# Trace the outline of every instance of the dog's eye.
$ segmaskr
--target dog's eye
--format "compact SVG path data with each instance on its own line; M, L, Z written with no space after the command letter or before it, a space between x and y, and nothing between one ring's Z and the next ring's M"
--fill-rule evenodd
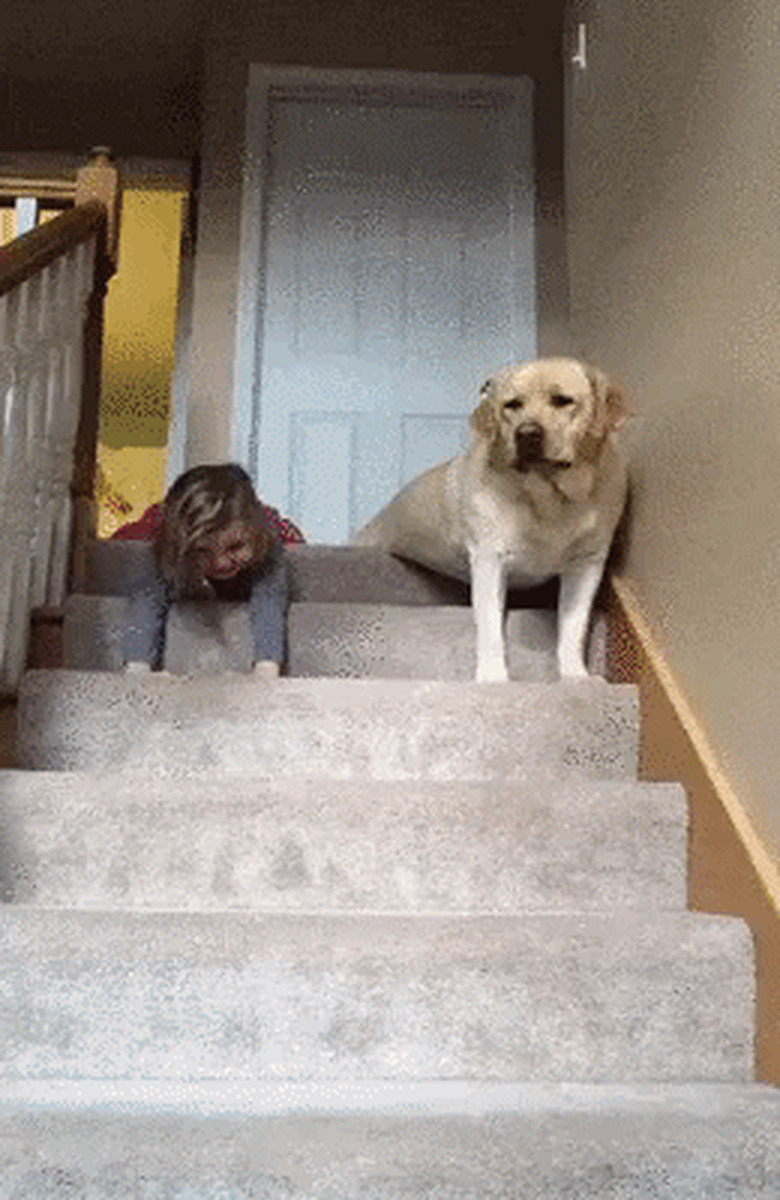
M575 402L573 398L564 394L555 393L550 396L550 401L553 407L558 408L563 408L572 406Z
M522 409L523 405L523 399L516 397L506 402L503 407L505 411L514 411Z

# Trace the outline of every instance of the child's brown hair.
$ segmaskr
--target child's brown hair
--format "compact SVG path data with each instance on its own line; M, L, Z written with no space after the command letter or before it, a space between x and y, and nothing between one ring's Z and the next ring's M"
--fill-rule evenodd
M253 541L253 554L250 569L268 559L277 540L264 523L264 511L247 472L236 463L196 466L180 475L168 491L163 506L163 521L154 546L155 559L159 571L175 598L208 598L214 594L214 589L205 572L205 554L209 537L232 522L241 521Z

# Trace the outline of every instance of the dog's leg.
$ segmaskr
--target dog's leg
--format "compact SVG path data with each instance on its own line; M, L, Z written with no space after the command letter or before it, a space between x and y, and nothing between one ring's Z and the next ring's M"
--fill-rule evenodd
M561 575L558 608L558 629L557 660L561 677L586 677L588 673L585 661L585 646L592 605L602 577L604 562L600 560L577 571Z
M471 600L476 629L476 680L482 682L504 682L508 680L504 640L504 613L506 594L506 573L504 564L498 554L472 548L470 552L471 574Z

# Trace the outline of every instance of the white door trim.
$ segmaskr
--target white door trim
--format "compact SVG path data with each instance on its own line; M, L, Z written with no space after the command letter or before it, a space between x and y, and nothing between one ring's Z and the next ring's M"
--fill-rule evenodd
M369 94L407 95L411 92L455 96L475 102L492 95L516 104L523 103L531 110L533 84L527 76L501 77L478 75L450 75L402 71L326 69L249 64L243 168L232 409L231 414L231 456L251 469L256 462L260 409L260 355L264 296L263 275L264 266L262 221L266 164L268 151L268 96L272 90L277 98L332 90L363 91ZM518 147L518 188L533 177L532 146Z

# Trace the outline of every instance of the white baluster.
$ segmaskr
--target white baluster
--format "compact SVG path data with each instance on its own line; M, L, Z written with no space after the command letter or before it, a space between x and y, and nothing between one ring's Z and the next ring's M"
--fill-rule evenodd
M0 436L0 690L14 690L24 667L27 649L30 613L33 606L61 603L64 597L71 528L71 474L81 401L84 320L93 278L95 239L79 245L0 300L0 393L2 425Z

